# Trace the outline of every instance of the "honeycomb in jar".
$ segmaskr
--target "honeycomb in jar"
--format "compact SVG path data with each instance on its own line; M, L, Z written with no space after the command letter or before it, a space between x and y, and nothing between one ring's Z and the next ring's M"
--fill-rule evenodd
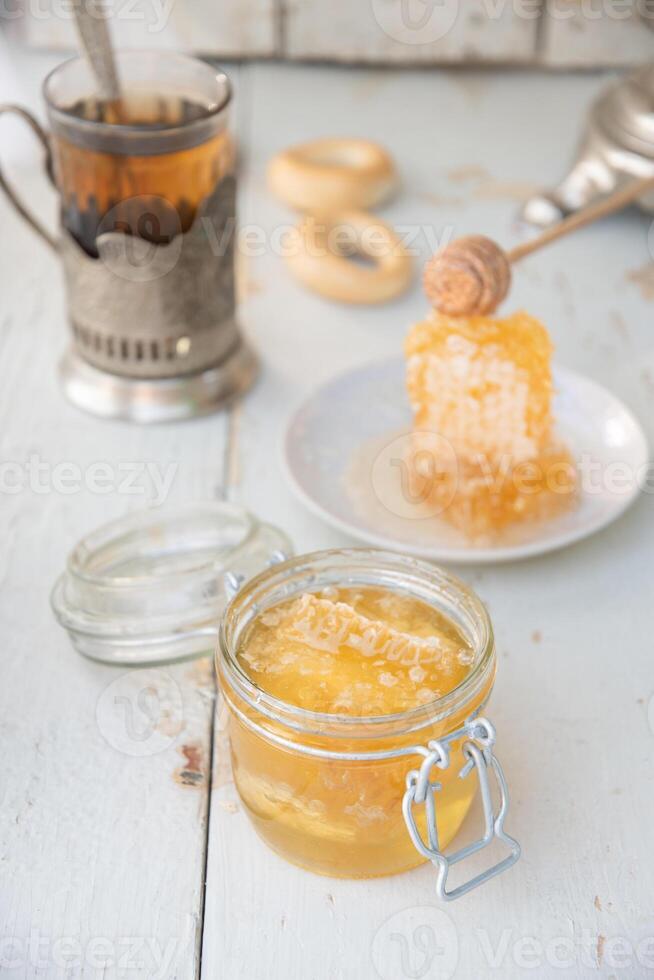
M314 711L360 717L399 713L433 701L457 687L470 670L474 657L471 647L456 625L427 603L413 597L374 587L330 588L318 594L306 593L277 605L259 615L249 627L239 648L238 659L244 671L260 688L291 705Z
M490 537L514 522L548 518L571 504L576 490L576 472L568 450L556 441L552 411L553 383L551 369L552 344L544 325L523 311L502 319L484 316L454 317L434 312L429 319L412 327L406 342L407 389L414 416L408 463L411 492L472 539Z
M329 730L320 740L326 757L299 750L308 736L286 732L291 742L298 741L298 751L267 740L236 716L231 719L230 734L234 778L241 799L258 833L279 853L303 867L336 877L367 877L407 870L424 862L407 832L402 807L408 771L422 761L399 750L426 742L434 733L433 712L421 712L418 729L382 740L389 757L371 760L337 757L341 752L379 750L374 728L365 726L370 717L388 716L425 705L457 688L475 667L475 651L455 621L401 589L349 585L300 594L257 612L239 639L235 658L256 687L295 707L339 716L334 726L359 732L354 747ZM460 741L452 745L452 766L439 773L439 839L443 847L453 838L470 806L476 787L475 778L460 779L458 774L464 763ZM468 710L477 711L488 695L488 685L474 692ZM426 835L424 808L416 815L420 829Z

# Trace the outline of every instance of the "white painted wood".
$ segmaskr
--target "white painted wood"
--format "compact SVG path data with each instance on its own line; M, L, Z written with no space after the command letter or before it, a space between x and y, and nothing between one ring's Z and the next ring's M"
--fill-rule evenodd
M134 673L89 662L75 653L50 612L49 593L70 549L83 533L152 499L152 484L139 472L131 494L121 482L134 466L174 467L169 501L215 496L221 489L227 420L219 415L193 424L145 429L87 418L65 402L56 382L56 362L67 340L61 278L53 257L0 198L2 261L0 268L0 485L0 618L3 642L0 670L0 862L2 882L0 909L0 976L9 977L190 980L196 973L200 947L211 722L214 694L211 669L198 663ZM51 217L53 197L39 171L33 142L15 146L10 169L32 205ZM36 106L38 80L59 59L33 55L23 60L13 90L0 93ZM107 494L94 493L85 483L92 463L107 463L114 488ZM22 479L23 490L10 491Z
M512 872L453 906L437 908L431 868L375 882L339 882L313 876L282 863L256 839L233 795L220 711L217 715L202 976L280 980L404 980L426 966L415 926L434 928L442 952L423 975L477 980L485 976L549 978L644 977L654 968L653 923L654 688L650 656L652 501L647 495L614 528L568 552L521 564L463 573L489 604L497 632L501 664L492 713L514 802L508 826L524 844L524 858ZM198 969L206 831L206 783L182 772L186 760L208 762L212 683L200 666L180 666L159 672L155 684L173 712L150 756L143 728L128 729L130 704L138 722L139 678L111 688L124 672L88 663L76 655L48 612L48 591L72 543L97 524L143 502L140 495L47 492L0 493L0 617L4 640L0 669L0 860L3 898L0 904L0 975L29 979L190 980ZM224 491L287 529L301 550L345 542L296 504L279 472L278 447L289 411L316 386L339 370L398 351L408 325L425 311L419 289L384 309L335 307L300 290L271 249L243 263L243 321L264 359L261 383L231 417L229 447L222 417L147 430L93 421L64 404L53 368L65 337L61 282L49 254L0 202L3 256L0 272L0 446L2 461L70 462L86 473L90 462L179 464L169 499L211 496ZM364 71L250 65L239 77L244 175L241 221L273 234L295 219L265 191L264 166L273 151L298 139L344 131L380 139L397 155L405 187L383 215L398 226L417 228L421 259L444 234L483 231L508 244L516 241L514 211L530 187L553 183L565 169L581 120L601 77ZM633 408L653 439L654 353L651 336L652 257L647 248L649 221L635 210L525 261L516 273L513 300L547 320L561 361L609 386ZM10 87L0 71L0 96L36 102L38 81L54 59L32 56L18 60ZM26 142L13 148L13 167L35 204L48 197ZM183 730L176 732L180 697Z
M514 870L450 907L438 908L430 867L385 881L349 882L317 877L285 864L261 843L247 823L231 785L224 737L216 739L202 976L327 980L408 980L409 976L517 979L529 974L541 978L646 977L654 967L653 918L654 686L651 664L651 558L654 542L651 495L606 532L562 554L496 568L460 571L489 604L499 640L499 675L491 714L500 730L498 751L510 783L513 801L508 827L523 843L524 857ZM508 245L516 241L515 212L529 187L553 183L566 167L582 117L602 78L539 75L345 71L258 65L247 72L253 90L247 142L248 185L240 220L262 227L270 238L294 217L265 191L264 167L272 152L299 138L345 132L381 140L396 154L404 180L403 191L383 215L397 225L418 227L421 258L443 233L486 232ZM249 264L250 295L242 316L265 361L261 383L233 416L229 493L291 533L299 550L338 545L344 540L304 511L288 491L278 465L279 444L290 409L335 372L399 351L408 325L426 310L419 289L383 310L335 306L303 291L286 273L281 259L269 249ZM651 303L642 296L654 276L646 239L650 221L635 211L572 237L524 263L516 272L512 304L544 317L556 342L558 360L609 386L633 408L653 439L654 357ZM427 965L419 925L433 929L441 952Z
M545 64L556 68L635 65L654 58L654 9L648 15L650 28L639 15L639 10L648 11L647 5L639 1L623 3L602 3L591 0L547 0L546 14L542 28L542 58Z
M449 0L426 4L420 0L333 0L329 4L319 0L286 0L284 26L285 50L288 57L302 59L325 59L350 62L440 63L454 61L495 62L527 62L533 60L540 7L539 0L528 0L518 3L490 3L486 0Z
M161 48L209 54L222 57L254 56L269 56L276 52L276 0L140 0L115 0L107 5L113 38L118 47ZM25 1L24 35L30 44L42 47L72 49L77 46L71 6L60 0L43 0L37 2Z
M615 3L598 0L465 0L445 0L432 4L417 0L289 0L151 0L116 0L107 7L116 44L127 47L160 47L222 57L254 57L278 55L292 59L385 64L499 63L588 68L637 64L653 56L654 35L643 22L638 10L646 9L642 0ZM70 6L62 0L24 0L24 9L4 18L7 27L36 47L74 49L76 41ZM547 13L540 24L541 13L545 4Z

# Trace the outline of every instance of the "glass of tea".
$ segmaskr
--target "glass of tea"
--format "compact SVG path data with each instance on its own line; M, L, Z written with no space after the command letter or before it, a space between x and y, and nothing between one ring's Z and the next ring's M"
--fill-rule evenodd
M129 379L168 379L204 373L210 378L200 392L184 387L185 414L208 409L253 379L253 365L243 366L243 346L235 320L234 286L235 198L235 153L229 127L231 88L227 75L202 61L168 51L123 51L115 54L121 97L108 101L98 97L95 78L85 58L73 58L50 72L43 85L50 131L46 134L34 117L20 107L0 104L0 113L16 112L28 123L45 148L47 172L59 193L61 232L56 240L13 190L0 170L0 185L21 214L59 253L63 261L73 339L74 383L64 382L72 399L97 413L132 415L122 407L128 397L123 389L107 406L96 405L103 379L89 376L84 366ZM139 405L150 404L158 397L151 387L134 395ZM161 417L166 417L171 397L168 387L162 395Z
M67 62L49 74L43 86L51 129L53 175L61 196L61 223L90 255L96 255L96 239L99 233L121 230L155 242L166 242L190 228L198 208L233 167L233 149L227 126L227 108L232 95L227 77L203 62L168 52L123 52L116 57L122 96L113 102L100 101L94 93L94 79L85 60L78 58Z

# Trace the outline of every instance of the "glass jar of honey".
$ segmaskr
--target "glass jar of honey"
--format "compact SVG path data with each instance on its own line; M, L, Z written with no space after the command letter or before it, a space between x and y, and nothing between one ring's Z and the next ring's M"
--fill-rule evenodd
M363 878L399 873L429 860L437 867L437 893L442 900L456 898L512 865L520 855L519 845L503 831L509 792L494 752L495 730L484 715L495 679L496 659L492 626L483 604L463 582L428 563L381 551L359 549L316 552L289 559L293 547L284 533L233 504L215 501L137 512L101 527L78 542L52 592L53 611L79 653L108 664L155 665L207 655L217 642L217 676L228 710L234 783L258 834L284 858L313 872L340 877ZM466 875L462 884L448 887L449 867L498 839L509 853L491 868ZM482 803L484 827L480 838L447 854L477 793Z
M360 878L395 874L431 860L438 869L437 891L442 899L455 898L509 867L519 858L520 847L503 829L509 796L502 771L493 753L496 732L483 715L493 687L497 662L492 627L484 605L462 581L427 563L380 551L354 549L318 552L278 563L243 585L237 582L221 625L217 654L217 672L228 707L233 770L236 788L257 832L281 857L312 871L330 876ZM510 850L504 859L449 891L446 884L450 866L489 844L498 837ZM456 836L477 792L481 792L485 826L481 838L447 857L444 851ZM497 782L499 805L492 804L491 780Z

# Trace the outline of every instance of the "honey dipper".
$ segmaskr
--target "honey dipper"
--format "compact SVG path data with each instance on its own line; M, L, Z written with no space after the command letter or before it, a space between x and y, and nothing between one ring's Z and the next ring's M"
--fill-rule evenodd
M506 252L493 240L481 235L466 236L456 240L435 254L426 264L424 276L424 289L428 299L436 309L445 314L456 316L491 315L508 293L511 282L511 265L548 244L597 220L620 210L654 188L654 176L633 181L600 201L568 217L545 231L535 238Z

